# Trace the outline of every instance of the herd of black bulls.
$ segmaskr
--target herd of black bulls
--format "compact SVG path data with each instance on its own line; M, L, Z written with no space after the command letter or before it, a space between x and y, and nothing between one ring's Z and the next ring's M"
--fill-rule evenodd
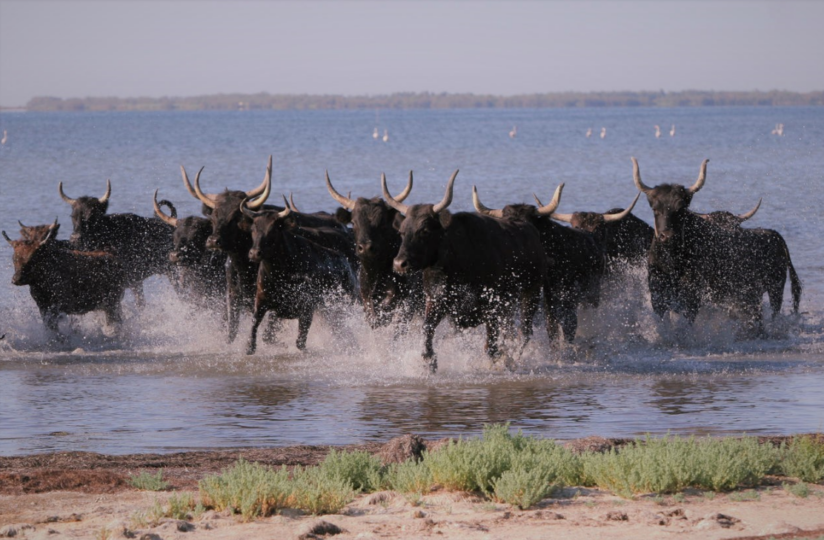
M199 170L192 184L182 166L183 185L202 204L203 217L178 218L173 204L153 198L156 219L130 214L107 214L111 183L103 197L69 198L58 185L61 198L72 207L73 233L69 241L56 240L59 224L22 227L19 241L2 234L14 249L14 285L28 285L46 326L59 338L58 316L104 310L109 324L120 324L123 292L131 288L138 308L144 304L142 282L151 275L165 274L182 297L201 308L222 310L230 343L236 337L240 313L251 310L254 319L246 353L255 353L257 330L267 311L271 314L262 339L274 340L281 319L299 319L298 349L303 350L315 311L327 312L339 301L359 301L372 328L393 324L401 330L416 316L423 316L424 362L433 371L438 367L432 339L440 322L447 317L459 328L486 325L486 352L494 359L502 355L501 338L512 335L519 320L519 350L529 341L541 300L549 339L575 339L578 307L599 305L602 278L632 264L646 264L651 305L658 316L677 311L692 324L703 302L726 307L741 321L747 337L763 334L761 301L766 292L774 317L780 310L788 270L796 314L802 289L783 238L777 231L741 227L759 208L741 216L725 212L698 214L688 210L692 196L704 186L708 159L702 163L698 180L689 188L672 183L649 187L642 182L637 161L633 158L635 185L647 198L654 214L655 228L630 214L640 194L626 210L617 208L604 213L556 214L564 184L559 185L548 205L511 204L495 210L484 206L473 186L474 212L449 212L457 170L449 180L443 199L436 204L405 205L414 183L411 171L405 190L393 198L381 177L382 197L352 199L338 193L326 175L327 190L341 206L335 213L301 213L284 197L284 207L264 204L271 193L272 160L270 156L263 183L255 189L211 194L201 191Z

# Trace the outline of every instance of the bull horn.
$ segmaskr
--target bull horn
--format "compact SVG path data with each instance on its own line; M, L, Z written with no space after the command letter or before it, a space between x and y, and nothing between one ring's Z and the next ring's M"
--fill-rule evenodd
M73 205L76 203L76 199L69 198L63 191L62 184L62 180L58 185L58 190L61 197L65 202L71 205Z
M153 196L153 205L155 214L165 223L173 227L177 227L178 222L176 218L169 216L165 215L162 211L157 201L157 196L158 190L156 189Z
M614 222L619 221L623 219L630 214L634 207L640 197L641 193L638 193L634 199L630 206L621 212L613 214L603 214L603 218L606 223Z
M49 229L44 239L38 244L41 246L45 245L52 237L56 233L58 226L58 218L56 217L52 225L49 226Z
M480 214L486 215L498 218L502 218L502 209L492 209L487 207L482 204L479 198L477 191L476 186L473 185L472 193L473 199L473 204L477 212Z
M447 185L446 191L444 197L442 201L433 206L433 212L437 214L446 209L451 204L453 196L453 185L458 174L459 170L456 170L452 175Z
M414 171L410 170L409 177L407 185L403 191L399 195L395 197L395 201L402 202L407 198L411 192L413 185L413 172Z
M184 167L181 164L181 171L184 185L187 190L192 197L199 200L199 198L197 194L193 188L190 182ZM204 167L201 168L198 174L202 171Z
M633 157L631 158L633 165L633 176L634 182L636 186L639 190L645 194L649 194L652 189L644 184L641 179L640 170L637 160Z
M215 209L216 205L215 200L214 201L215 195L210 195L204 194L200 188L199 183L199 178L202 171L204 167L201 168L196 175L194 183L194 189L196 197L205 205L211 209ZM181 168L185 181L188 182L188 179L184 168L181 165Z
M289 201L287 207L289 207L292 211L296 212L300 212L296 207L294 203L293 196L293 195L290 191Z
M564 183L559 184L554 193L552 200L545 206L541 204L536 195L533 195L538 203L537 211L539 215L551 215L552 218L556 216L552 214L557 208L560 202L562 192L565 185Z
M2 231L2 235L5 239L10 245L13 245L13 241L9 238L5 231Z
M260 212L253 210L248 207L248 198L244 198L240 203L239 208L242 214L249 218L253 220L258 217L264 214L264 212Z
M19 219L18 222L19 226L20 224L21 229L23 229L27 228Z
M326 174L326 183L327 189L333 199L337 201L341 206L350 211L354 209L355 203L351 198L345 197L337 192L332 185L327 169Z
M702 163L698 178L695 183L692 187L688 188L687 192L688 191L693 194L699 191L703 186L705 182L707 165L710 159L705 159Z
M252 210L257 210L262 207L265 202L268 198L270 194L271 186L271 181L269 181L266 185L262 194L253 201L249 201L245 204ZM272 180L270 175L267 175L268 179ZM271 167L268 171L271 172Z
M284 218L294 211L297 212L297 210L293 210L290 206L285 196L283 196L285 207L283 211L278 212L278 218Z
M383 172L381 175L381 181L382 193L384 198L389 206L393 208L399 212L404 215L409 211L409 206L402 203L393 198L389 193L387 187L386 181L386 177Z
M268 162L265 176L263 182L256 188L245 193L250 198L256 197L264 192L266 188L267 184L271 184L272 166L272 155L270 154Z
M107 203L109 198L111 194L111 184L109 179L107 179L106 184L107 182L107 187L106 192L103 197L98 199L100 203L104 204Z
M758 202L754 208L748 212L744 214L738 215L737 218L743 222L753 217L755 214L759 209L762 202L762 198L760 198Z

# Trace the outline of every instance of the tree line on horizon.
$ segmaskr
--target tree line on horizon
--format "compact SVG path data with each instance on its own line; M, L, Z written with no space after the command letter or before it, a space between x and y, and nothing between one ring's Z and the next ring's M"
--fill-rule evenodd
M721 106L824 106L824 91L803 93L783 91L722 92L718 91L644 92L628 92L570 92L529 94L510 96L464 93L397 93L386 95L364 96L271 94L267 93L247 94L221 94L186 97L136 98L96 97L76 98L36 97L30 100L24 108L28 111L167 111L174 110L189 111L212 110L333 110L412 109L500 108L572 108L595 107L696 107Z

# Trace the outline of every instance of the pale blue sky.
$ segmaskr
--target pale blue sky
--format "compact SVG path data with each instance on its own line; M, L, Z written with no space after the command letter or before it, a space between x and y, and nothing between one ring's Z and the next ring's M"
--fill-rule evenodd
M459 92L510 94L565 91L664 90L788 90L805 92L824 89L824 1L710 1L478 2L464 1L442 2L204 1L0 0L0 106L19 106L35 96L77 97L96 96L187 96L225 92L369 95L406 91Z

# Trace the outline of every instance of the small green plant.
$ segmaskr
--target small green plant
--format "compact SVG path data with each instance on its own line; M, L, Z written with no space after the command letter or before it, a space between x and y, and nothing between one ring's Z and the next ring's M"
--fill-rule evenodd
M742 502L760 500L760 495L757 491L753 490L746 490L744 491L734 492L729 495L729 499L736 502Z
M144 511L138 511L133 513L130 519L131 524L133 529L142 529L148 527L149 523L148 519Z
M96 540L108 540L112 539L113 531L105 527L103 527L97 532L96 536Z
M811 436L795 437L789 444L784 447L784 454L780 466L781 471L787 476L798 478L804 482L819 482L824 479L824 442Z
M402 463L391 464L386 470L383 479L383 485L390 489L406 495L416 495L420 498L424 494L429 492L433 483L432 473L427 465L421 462L410 460Z
M680 504L684 502L685 502L686 498L683 492L680 492L673 495L672 498L674 501Z
M667 503L666 499L662 496L660 495L656 495L650 498L650 499L653 503L657 505L662 506L666 505Z
M807 498L811 493L810 487L808 483L803 482L799 482L795 484L789 484L785 483L781 485L786 491L797 497L802 498Z
M336 479L350 483L357 492L368 492L380 489L382 466L381 461L376 457L364 451L346 452L339 452L332 449L320 466L323 475L331 479Z
M209 476L201 480L199 484L201 499L204 505L220 511L227 509L240 514L245 519L251 519L258 516L266 516L280 508L286 507L292 495L293 487L290 481L289 474L285 467L277 470L255 463L251 463L241 458L232 466L224 470L221 474Z
M155 475L148 472L142 472L137 475L131 476L129 477L128 482L134 487L141 490L154 491L162 491L168 488L168 482L163 480L163 470L159 469Z
M191 512L196 506L192 493L185 492L180 494L172 494L168 501L167 505L162 504L159 500L155 499L153 507L150 510L148 516L141 515L139 519L147 524L157 524L162 518L169 518L181 520L187 520L191 519ZM135 516L132 517L134 522Z
M558 486L549 482L546 475L539 470L531 470L521 466L506 471L499 477L493 481L494 496L496 500L507 503L522 509L526 509L543 499L551 496Z
M715 499L716 495L716 493L711 491L705 491L703 492L702 493L702 498L708 501L711 501Z
M356 492L349 480L328 476L321 467L312 467L304 469L297 467L293 472L292 480L293 486L289 501L289 506L300 509L315 515L335 513L339 512L343 507L354 499Z

